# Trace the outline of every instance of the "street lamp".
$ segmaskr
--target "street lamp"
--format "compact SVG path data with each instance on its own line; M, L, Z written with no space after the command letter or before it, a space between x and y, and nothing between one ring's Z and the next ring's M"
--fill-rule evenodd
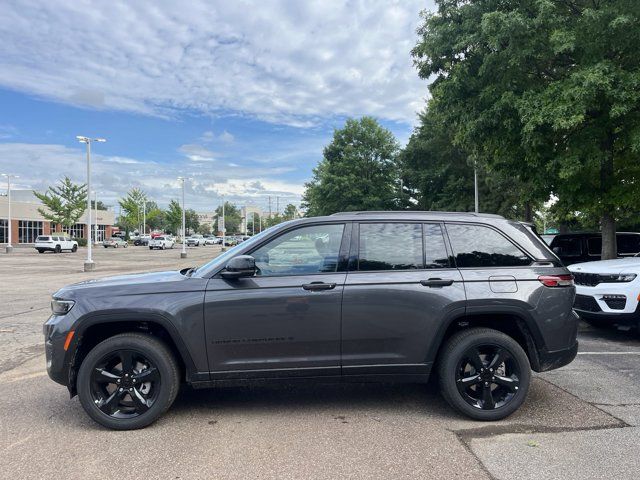
M8 242L4 251L8 254L13 251L12 240L12 227L11 222L12 224L11 215L11 179L19 178L19 176L10 174L2 174L2 176L7 178L7 187L8 209L8 218L7 222L8 238Z
M87 166L87 217L86 221L87 233L87 245L88 249L87 254L87 258L84 263L84 272L92 271L95 269L95 265L92 259L92 253L91 230L92 226L91 213L91 142L98 142L102 143L107 141L102 138L91 138L83 136L76 136L79 142L86 144Z
M189 180L189 178L182 177L178 177L178 180L182 182L182 250L180 256L182 258L187 258L186 245L186 228L185 205L185 180Z

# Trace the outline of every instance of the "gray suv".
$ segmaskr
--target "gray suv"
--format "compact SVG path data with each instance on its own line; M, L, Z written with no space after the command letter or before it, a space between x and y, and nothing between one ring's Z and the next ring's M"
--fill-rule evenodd
M78 395L86 412L101 425L116 429L133 429L149 425L171 406L182 382L197 387L242 384L252 381L290 381L308 379L346 381L425 382L436 372L444 398L457 410L477 420L498 420L514 412L525 400L533 371L556 369L572 361L577 351L577 316L571 311L575 293L572 276L529 225L492 215L433 212L353 212L286 222L256 235L202 266L178 271L121 276L80 283L63 288L52 296L52 315L44 326L48 376Z

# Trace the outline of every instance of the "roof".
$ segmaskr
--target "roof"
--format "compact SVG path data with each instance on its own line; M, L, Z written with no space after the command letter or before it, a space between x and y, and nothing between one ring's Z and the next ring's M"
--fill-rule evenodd
M400 210L402 211L363 211L341 212L336 213L330 216L372 216L388 218L389 217L405 217L409 216L416 217L422 216L435 217L467 217L482 218L505 219L502 216L494 214L469 212L457 212L435 211Z

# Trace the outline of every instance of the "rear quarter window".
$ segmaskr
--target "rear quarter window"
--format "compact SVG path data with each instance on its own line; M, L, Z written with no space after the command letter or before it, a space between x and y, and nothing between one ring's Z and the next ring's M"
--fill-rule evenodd
M457 267L461 268L506 267L526 266L531 263L530 257L503 235L497 231L487 226L468 224L447 224L446 228L451 242Z

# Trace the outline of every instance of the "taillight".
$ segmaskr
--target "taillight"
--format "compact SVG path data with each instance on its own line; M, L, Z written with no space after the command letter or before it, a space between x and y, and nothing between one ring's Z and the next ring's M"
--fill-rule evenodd
M561 275L542 275L538 277L538 280L544 285L548 287L568 287L574 285L573 276L570 274L565 274Z

